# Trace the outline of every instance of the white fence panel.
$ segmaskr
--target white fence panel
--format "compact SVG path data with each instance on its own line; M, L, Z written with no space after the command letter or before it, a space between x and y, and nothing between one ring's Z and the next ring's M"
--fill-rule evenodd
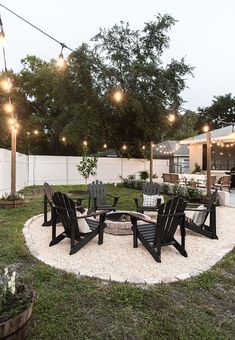
M16 171L17 175L16 181L17 191L28 185L41 185L46 181L52 184L85 184L83 177L78 172L76 167L80 162L82 158L73 156L47 156L31 155L29 156L17 153L17 167ZM98 158L97 171L96 176L89 178L89 182L96 179L102 180L105 183L121 182L120 176L125 177L131 174L138 174L138 171L149 170L149 161L142 159L108 158ZM0 195L10 192L11 182L11 152L8 150L0 149ZM164 172L169 172L169 160L154 160L153 165L153 172L160 176Z

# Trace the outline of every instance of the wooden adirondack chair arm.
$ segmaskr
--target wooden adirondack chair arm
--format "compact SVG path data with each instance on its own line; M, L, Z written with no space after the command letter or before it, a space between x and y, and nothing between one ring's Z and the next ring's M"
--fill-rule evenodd
M147 219L143 216L139 216L139 214L135 214L134 212L128 212L129 216L130 216L135 219L138 220L140 220L148 223L149 224L156 224L156 220L151 219Z
M105 194L108 196L112 197L116 199L119 199L120 197L121 196L117 196L110 194Z
M108 211L107 210L104 210L94 213L89 214L77 217L77 219L87 218L96 216L105 215L106 215Z
M195 209L191 208L186 208L185 211L198 211L202 212L200 211L206 212L210 212L211 210L212 209L207 209L205 206L205 209L200 209L199 211L196 207Z

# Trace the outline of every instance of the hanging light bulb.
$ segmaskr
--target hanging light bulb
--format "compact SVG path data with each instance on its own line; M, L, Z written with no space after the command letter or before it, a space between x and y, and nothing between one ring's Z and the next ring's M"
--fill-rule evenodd
M107 148L107 144L105 144L107 143L103 144L103 148L106 149Z
M36 130L34 130L34 134L37 135L39 134L39 132L36 128Z
M175 114L169 114L168 119L170 123L174 123L176 119L176 118Z
M66 61L63 54L63 50L65 46L64 44L61 44L61 54L60 52L59 57L56 62L56 66L61 69L63 69L66 65Z
M144 144L142 147L142 150L145 150L146 148L146 146Z
M204 133L208 132L210 129L208 124L205 124L202 129Z
M3 79L0 84L2 88L5 92L10 92L11 88L12 88L12 84L10 79L8 78L4 79Z
M66 141L66 137L62 137L61 139L63 143L64 142Z
M123 99L123 91L121 89L117 89L114 93L113 95L113 99L118 103L122 101Z
M88 144L88 143L85 139L83 142L84 147L85 146L89 145Z
M11 113L12 114L14 110L14 106L13 105L10 101L4 105L4 109L6 113Z
M127 148L128 147L124 144L122 147L123 150L125 151Z

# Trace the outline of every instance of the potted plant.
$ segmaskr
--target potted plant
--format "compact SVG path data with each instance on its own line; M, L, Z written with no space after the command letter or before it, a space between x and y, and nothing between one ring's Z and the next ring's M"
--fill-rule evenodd
M24 196L22 194L18 193L13 194L11 193L12 194L7 194L3 195L0 199L0 207L5 208L14 208L21 207L24 203Z
M29 325L29 321L31 317L32 313L32 308L34 297L33 293L26 286L22 284L16 284L16 271L11 271L6 267L2 272L0 276L0 339L7 339L22 340L26 338Z

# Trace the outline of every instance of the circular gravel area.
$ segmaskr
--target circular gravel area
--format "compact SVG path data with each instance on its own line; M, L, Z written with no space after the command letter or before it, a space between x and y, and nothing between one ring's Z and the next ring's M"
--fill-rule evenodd
M26 222L23 230L26 242L32 254L40 260L49 265L78 275L84 275L99 278L103 280L112 280L120 282L128 282L142 284L151 284L163 282L170 282L189 278L207 270L218 261L235 246L235 209L226 207L217 207L217 234L220 240L212 240L187 230L186 242L187 258L183 257L173 246L162 247L162 263L157 263L139 241L139 248L133 248L132 236L116 236L108 234L104 234L104 242L101 246L97 244L97 237L95 238L74 255L69 255L70 245L70 239L65 239L58 244L52 247L48 246L51 239L51 227L42 227L43 215L34 216ZM57 231L58 233L64 229L58 226ZM180 235L176 234L176 239Z

